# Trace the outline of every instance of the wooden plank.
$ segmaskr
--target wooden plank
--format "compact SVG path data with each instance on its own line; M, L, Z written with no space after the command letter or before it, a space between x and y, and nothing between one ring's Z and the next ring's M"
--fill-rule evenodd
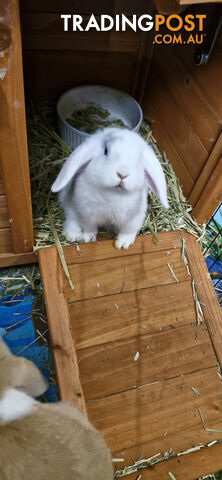
M221 132L208 158L202 170L201 171L198 179L194 186L188 199L189 202L194 208L201 195L204 191L207 186L207 183L209 178L212 174L218 162L221 155L222 149L222 132Z
M182 232L178 231L172 231L170 232L158 233L158 244L152 234L137 236L134 244L130 246L127 250L120 249L116 249L114 245L115 242L113 238L109 239L101 235L98 236L97 242L93 243L80 244L77 252L76 246L66 246L64 253L66 261L68 265L79 264L87 262L101 260L109 258L120 258L131 255L156 252L163 250L169 250L182 247Z
M5 195L0 195L0 228L5 228L9 226L8 214L7 207L6 199Z
M183 112L178 106L165 84L161 79L155 67L155 64L152 62L149 78L149 90L156 107L159 116L171 140L174 144L185 166L193 180L196 181L203 166L207 158L208 154L196 132L191 127ZM147 97L147 102L150 100Z
M84 84L89 84L108 85L112 87L121 89L129 93L131 92L137 57L136 53L102 52L98 52L94 55L89 51L83 53L76 51L36 51L33 55L33 51L24 50L23 54L24 58L24 70L25 86L27 94L32 98L51 99L56 99L63 93L70 88ZM39 67L41 70L41 82L38 81ZM58 64L61 66L58 70Z
M1 170L1 164L0 167L0 195L4 194L5 191L3 181Z
M108 14L111 15L114 13L125 13L126 15L147 13L147 9L150 3L146 0L141 0L135 4L135 0L107 0L105 3L104 0L94 0L93 7L93 11L94 15ZM52 5L51 0L32 0L32 2L29 0L20 0L20 6L22 11L39 12L48 12L55 13L53 12L64 13L73 13L73 0L63 0L62 6L60 0L54 0ZM78 12L78 14L89 14L91 11L90 5L88 0L75 0L75 11L74 13Z
M146 335L109 343L94 347L83 349L78 352L78 357L80 373L80 378L86 401L101 397L115 394L148 384L173 378L207 368L217 366L217 361L205 323L201 325L190 325L165 332L161 332L151 335ZM139 357L136 361L135 356L138 351Z
M154 0L154 4L158 12L165 15L178 14L183 10L183 7L179 6L177 0L171 0L169 3L169 0Z
M210 447L203 448L199 450L164 462L157 465L155 465L148 469L142 470L142 479L145 480L165 480L169 480L168 472L172 472L176 480L194 480L200 477L208 475L216 471L219 471L222 467L222 444L219 443ZM136 480L139 476L134 474L130 476L130 480ZM120 463L118 468L121 468Z
M78 363L73 341L70 330L70 321L68 307L63 292L63 273L56 247L44 248L38 250L38 257L42 281L45 297L46 308L51 340L60 395L60 398L71 403L81 411L86 414L86 409L84 397L81 384L79 378L79 372Z
M24 12L22 16L23 40L23 48L26 50L63 50L99 52L119 52L137 53L139 49L142 37L142 31L135 32L131 30L117 32L114 29L108 32L98 32L94 30L90 30L84 33L80 31L73 32L72 27L72 22L70 19L70 29L64 33L64 25L58 13L34 13L36 14ZM83 18L84 29L90 17L85 15ZM95 16L99 26L101 21L99 16Z
M13 251L12 240L10 228L2 228L4 229L0 229L0 254L5 254L12 253Z
M220 118L210 104L206 95L203 91L193 75L178 57L172 47L164 45L164 46L156 48L155 53L154 60L161 77L178 107L180 111L182 111L189 125L196 133L200 139L202 144L207 151L208 152L212 150L212 146L216 141L221 129Z
M209 178L208 177L208 182L201 194L193 210L193 215L199 223L208 223L211 217L221 201L222 201L222 158L221 156L213 172Z
M1 253L0 256L0 267L6 267L20 265L37 262L37 253L35 252L28 252L23 254L5 253Z
M121 293L127 292L158 285L164 285L176 283L168 266L169 263L179 281L185 281L190 279L181 256L181 249L177 249L170 251L160 251L158 254L154 253L139 255L130 255L130 263L128 256L103 260L98 260L95 262L89 262L78 265L72 265L68 268L76 290L71 290L70 285L66 279L64 283L64 291L69 302L76 300L94 298Z
M222 331L222 314L217 297L212 284L203 255L199 246L193 236L184 231L184 237L186 240L186 247L187 257L191 274L195 281L195 286L199 299L203 304L202 308L203 308L204 317L206 321L214 348L220 365L222 366L222 351L221 347Z
M201 443L205 444L216 439L222 439L222 433L211 433L204 430L198 411L199 407L208 428L222 429L221 407L222 383L217 374L217 366L208 369L185 375L170 380L164 381L134 389L118 394L87 402L87 409L89 418L96 428L103 432L106 441L114 456L120 456L124 458L124 463L119 466L132 464L132 457L138 459L142 450L144 458L148 458L160 452L162 455L170 449L177 454ZM195 387L201 396L196 396L191 387Z
M21 253L31 251L33 246L33 232L28 156L27 143L24 93L23 84L22 57L21 47L20 28L19 9L18 0L5 0L0 6L1 26L8 32L9 40L9 44L5 43L5 49L1 51L0 63L0 67L6 74L1 78L0 99L1 108L0 111L0 135L1 165L2 175L3 175L8 208L8 215L11 220L10 225L13 247L15 253Z
M157 145L160 151L165 153L167 158L171 164L178 179L180 179L180 184L183 189L183 193L187 198L194 185L194 181L191 176L186 167L174 142L169 136L158 114L156 107L156 103L153 99L149 94L150 86L148 81L146 92L145 92L142 106L144 114L144 117L148 122L152 130L152 133L157 143Z
M222 68L221 55L221 51L219 47L216 43L214 48L209 62L201 68L194 63L192 52L192 46L190 51L187 46L175 47L177 50L177 54L192 74L192 75L196 80L211 106L220 121L222 114L222 110L221 85Z
M198 4L213 3L221 3L221 0L177 0L180 6L181 5L191 5L195 4L194 5Z
M75 339L76 349L80 349L126 338L130 338L148 333L160 332L160 327L163 331L196 322L196 316L191 281L168 285L159 286L127 293L123 295L116 295L76 302L69 304L70 322L73 338Z

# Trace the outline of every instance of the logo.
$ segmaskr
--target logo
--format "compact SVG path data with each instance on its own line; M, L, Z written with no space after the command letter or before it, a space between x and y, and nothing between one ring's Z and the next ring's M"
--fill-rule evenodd
M63 28L65 32L72 30L74 32L87 32L90 30L95 30L99 32L106 32L112 30L125 32L128 28L135 32L140 31L148 32L154 30L154 36L153 43L158 44L182 43L188 44L192 43L197 44L202 44L204 37L204 23L206 19L206 14L187 14L184 18L176 14L166 16L159 14L152 16L148 14L140 15L142 16L133 15L128 18L125 14L110 16L112 15L103 15L96 17L93 13L87 21L80 14L61 14L61 19L63 22Z

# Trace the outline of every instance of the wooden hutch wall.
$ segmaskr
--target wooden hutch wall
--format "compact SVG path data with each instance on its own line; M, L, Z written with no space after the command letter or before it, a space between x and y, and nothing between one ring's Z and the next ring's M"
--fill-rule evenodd
M222 90L221 86L222 70L222 35L219 36L208 64L204 66L197 66L194 62L194 53L196 46L178 45L171 46L165 45L155 46L145 93L143 105L144 115L151 123L153 134L161 151L165 151L183 187L184 193L194 208L194 215L199 222L208 221L222 198L222 166L221 162L222 150ZM215 6L208 6L210 15Z
M47 0L20 0L21 23L23 43L24 75L26 95L32 98L45 99L57 99L64 91L75 86L83 84L101 84L121 89L135 96L139 99L143 91L153 47L152 36L140 31L136 33L130 29L125 32L118 32L114 30L106 32L99 32L95 31L83 32L63 31L63 22L60 18L61 13L78 13L86 19L93 13L96 17L105 14L115 15L123 13L127 15L148 13L152 14L153 6L151 0L140 0L136 2L132 0L96 0L92 3L87 0L76 1L66 0L62 2L58 0L53 1Z

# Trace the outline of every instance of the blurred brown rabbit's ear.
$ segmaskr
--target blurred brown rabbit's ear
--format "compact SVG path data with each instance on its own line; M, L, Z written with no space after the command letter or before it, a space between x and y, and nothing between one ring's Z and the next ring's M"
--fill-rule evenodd
M47 383L38 368L34 364L34 363L24 358L17 357L12 354L2 339L0 337L0 390L4 390L8 388L15 388L26 393L32 397L36 397L44 393L47 388Z
M46 381L38 368L34 364L34 363L24 358L13 357L14 365L14 371L13 373L14 383L13 387L19 390L24 392L33 397L39 396L45 392L48 386Z
M0 362L1 360L1 359L7 357L11 357L12 355L10 351L5 343L0 336Z

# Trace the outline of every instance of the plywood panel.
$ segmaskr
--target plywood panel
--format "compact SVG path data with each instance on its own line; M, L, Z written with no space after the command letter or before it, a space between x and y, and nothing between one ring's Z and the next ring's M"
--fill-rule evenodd
M212 347L207 329L205 324L202 325L188 326L169 331L151 335L145 335L126 340L116 341L99 346L83 349L78 352L78 357L80 373L80 378L86 400L89 400L121 392L150 383L164 380L214 366L217 366L216 358ZM139 359L135 360L136 352Z
M187 271L181 256L181 251L178 249L170 251L160 251L157 257L156 253L144 254L143 256L137 255L130 256L130 264L128 257L112 258L102 261L97 260L95 263L85 263L81 265L72 265L69 269L72 280L75 286L75 290L71 291L68 281L65 280L64 290L69 302L75 300L85 299L97 297L102 297L106 295L112 295L117 293L122 294L126 292L159 285L166 285L176 283L168 266L168 262L175 273L179 283L189 279Z
M77 350L83 348L122 339L130 338L143 335L147 333L160 332L160 330L171 329L184 325L196 322L196 315L194 309L194 302L191 281L149 288L126 293L123 295L118 294L107 297L96 298L84 301L73 302L69 306L71 327Z

